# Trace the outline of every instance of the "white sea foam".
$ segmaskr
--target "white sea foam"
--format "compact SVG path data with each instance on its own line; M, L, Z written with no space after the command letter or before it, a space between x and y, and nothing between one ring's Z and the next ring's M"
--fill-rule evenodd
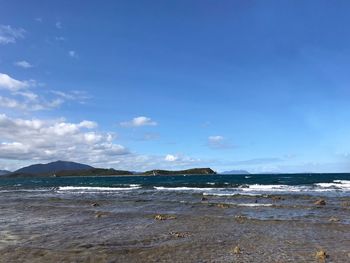
M246 192L298 192L302 191L304 187L303 186L299 186L281 185L268 185L255 184L251 185L247 186L249 187L244 187L240 188L241 191Z
M203 195L206 196L214 196L223 197L228 196L226 197L239 195L254 196L261 196L261 194L257 193L249 193L247 192L243 193L237 190L232 189L231 192L227 191L218 191L204 192Z
M273 204L269 204L253 203L243 203L241 204L235 204L238 206L253 207L268 207L273 206Z
M84 191L91 192L89 191L100 192L121 191L133 190L141 188L140 186L121 187L94 187L76 186L62 186L58 188L58 191Z
M158 187L153 187L157 190L166 191L200 191L198 192L205 191L209 191L214 189L216 188L207 188L191 187L166 187L160 186Z
M342 191L346 191L350 190L350 181L348 180L335 180L331 183L320 183L314 184L319 187L320 187L325 190L332 190L336 189Z

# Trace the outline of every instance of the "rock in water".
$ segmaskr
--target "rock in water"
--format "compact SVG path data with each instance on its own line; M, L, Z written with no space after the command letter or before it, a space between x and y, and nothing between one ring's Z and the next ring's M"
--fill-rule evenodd
M92 203L91 205L92 207L96 207L100 205L97 203Z
M227 204L221 203L216 205L218 206L216 207L223 208L225 209L231 207Z
M167 220L176 219L176 216L166 215L162 215L158 214L154 216L154 219L157 220Z
M318 205L323 205L321 206L326 205L326 201L323 199L319 199L321 200L318 200L313 204Z
M241 252L241 250L239 246L235 246L233 250L233 253L236 254L240 254Z
M341 220L339 218L335 217L331 217L329 220L329 222L338 222Z
M326 260L324 259L328 258L328 255L324 250L321 250L317 251L315 257L317 258L315 259Z

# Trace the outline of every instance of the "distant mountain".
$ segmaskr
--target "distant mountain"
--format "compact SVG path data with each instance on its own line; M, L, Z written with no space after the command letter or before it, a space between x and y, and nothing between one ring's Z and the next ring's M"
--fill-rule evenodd
M229 171L222 172L219 174L250 174L248 171L244 170L233 170Z
M48 174L55 173L59 171L69 171L84 170L93 169L93 167L88 165L73 162L63 161L55 161L57 162L53 162L45 164L36 164L21 168L21 169L16 170L13 174Z
M140 174L143 175L207 175L216 174L216 172L209 168L192 168L194 169L180 170L176 171L162 170L155 170L147 171L143 173Z
M5 170L0 170L0 176L9 174L10 173L12 172Z
M95 168L90 168L92 169L82 170L77 170L73 171L71 170L59 171L54 174L58 177L63 176L105 176L124 175L133 175L133 173L128 171L122 170L117 170L110 168L111 169Z

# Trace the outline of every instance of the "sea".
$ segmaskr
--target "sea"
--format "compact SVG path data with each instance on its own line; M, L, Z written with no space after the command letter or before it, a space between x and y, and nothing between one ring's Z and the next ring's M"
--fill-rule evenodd
M177 175L173 176L169 175L163 176L107 176L103 177L98 175L90 177L48 177L26 178L18 178L0 177L0 193L13 192L32 192L48 192L60 194L97 194L102 193L107 194L117 194L122 192L135 194L148 192L161 195L167 192L173 192L187 194L197 193L207 196L261 195L274 194L284 195L282 194L320 195L330 197L350 196L350 174L345 173L339 174L306 174L269 174L219 175Z
M0 176L0 262L315 262L315 252L326 251L330 262L350 262L350 174L263 174L225 175L121 176L12 178ZM241 253L232 252L237 245L241 248Z

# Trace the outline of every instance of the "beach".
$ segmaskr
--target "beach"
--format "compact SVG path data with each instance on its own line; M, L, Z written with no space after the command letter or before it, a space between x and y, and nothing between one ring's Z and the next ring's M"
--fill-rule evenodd
M162 178L158 178L159 185L150 187L149 183L129 184L119 180L134 180L138 182L157 179L123 178L109 179L103 184L100 178L86 180L82 178L52 179L32 179L32 184L25 185L26 179L0 180L0 223L0 262L350 262L350 197L346 181L330 183L313 184L314 191L297 191L298 187L302 189L308 186L275 185L277 186L252 184L237 194L231 184L226 187L216 187L229 180L225 176L220 182L206 178L190 178L186 182L206 180L206 188L201 183L199 187L190 186L165 184ZM318 251L325 251L328 257L323 260L315 258ZM322 199L326 204L314 204Z

